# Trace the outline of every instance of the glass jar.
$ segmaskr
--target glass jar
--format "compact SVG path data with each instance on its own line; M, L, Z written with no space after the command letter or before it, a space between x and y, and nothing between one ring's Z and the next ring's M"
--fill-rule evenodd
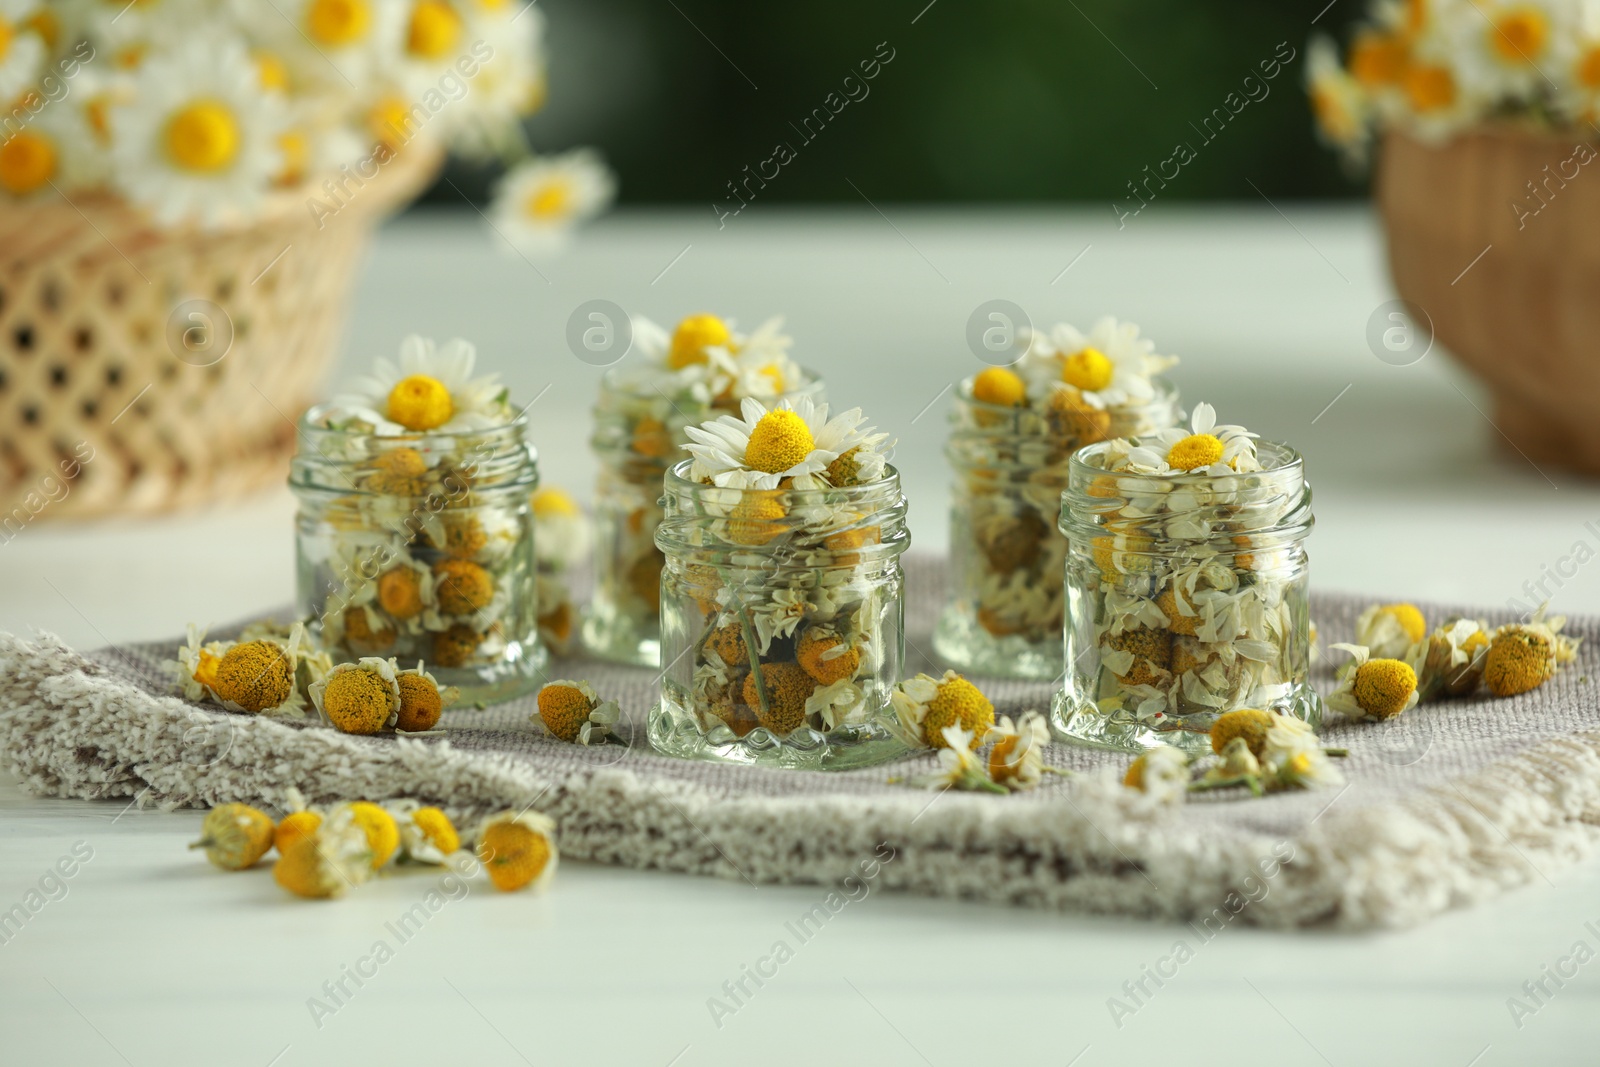
M649 737L656 750L673 756L805 769L845 769L883 762L904 755L909 748L890 730L895 718L888 702L902 666L904 581L900 558L909 543L904 496L892 465L878 482L848 488L816 490L744 490L699 484L686 478L691 461L682 461L665 476L665 515L655 534L665 559L662 581L662 649L665 662L659 702L648 716Z
M296 524L298 607L312 637L339 662L370 656L392 657L407 667L421 659L442 684L458 686L465 703L503 700L538 687L548 655L537 637L537 570L529 499L538 482L537 457L523 418L488 430L387 436L327 428L325 408L313 408L303 419L289 483L299 502Z
M1067 485L1070 458L1078 448L1107 438L1137 436L1172 426L1180 416L1177 390L1168 380L1157 378L1154 397L1147 402L1102 409L1075 407L1042 413L1031 407L1006 407L973 398L971 378L963 382L952 412L946 455L953 470L947 603L935 629L934 648L941 660L962 672L994 677L1052 680L1062 677L1061 639L1066 600L1059 580L1068 546L1057 525L1061 494Z
M1064 632L1065 684L1055 701L1051 725L1069 741L1133 751L1163 743L1194 752L1210 751L1208 733L1218 714L1242 708L1273 710L1319 726L1323 707L1310 683L1307 538L1312 528L1311 493L1299 454L1285 445L1263 441L1256 446L1261 471L1220 475L1201 472L1160 475L1106 471L1109 442L1090 446L1073 456L1059 524L1069 543L1064 585L1069 607Z
M594 502L595 540L593 594L583 629L584 646L595 656L615 662L647 666L660 666L660 581L663 559L654 536L662 515L660 501L664 477L674 463L685 457L686 428L739 410L739 400L700 402L683 393L671 397L656 387L663 375L654 367L615 368L604 375L595 409L591 446L600 463ZM823 382L809 371L802 371L804 384L796 391L761 400L769 407L783 399L795 400L806 395L818 404L825 400Z

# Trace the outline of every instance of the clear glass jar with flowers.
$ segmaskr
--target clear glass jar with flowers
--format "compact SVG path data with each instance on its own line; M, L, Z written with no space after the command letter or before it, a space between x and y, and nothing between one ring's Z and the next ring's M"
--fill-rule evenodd
M1209 751L1209 730L1220 714L1246 708L1278 712L1319 726L1323 705L1308 680L1310 653L1306 539L1312 527L1311 494L1300 455L1287 445L1264 441L1240 426L1218 425L1211 405L1198 404L1189 424L1130 440L1119 438L1086 447L1073 456L1059 524L1069 543L1065 574L1068 621L1064 629L1065 684L1053 707L1052 727L1068 740L1131 751L1163 743L1196 752Z
M537 687L548 655L538 639L538 577L530 496L538 486L537 455L527 436L528 426L493 375L474 378L475 349L460 339L438 346L417 336L404 341L398 365L381 358L349 394L306 412L289 482L299 501L297 524L298 606L311 637L338 661L382 656L409 665L421 660L444 685L457 687L467 702L505 699Z
M724 413L738 412L743 401L752 398L766 404L807 399L820 404L824 395L822 380L790 359L791 338L782 332L782 318L771 318L747 335L738 331L733 322L706 313L685 317L670 334L645 318L633 319L633 344L644 356L642 363L610 369L603 378L596 405L591 446L600 464L594 500L595 548L594 592L583 630L584 645L595 655L612 661L650 666L660 665L660 580L664 558L654 536L663 514L660 502L664 478L675 463L687 457L688 429Z
M890 699L903 659L903 574L899 559L909 542L898 472L886 462L885 435L862 427L859 408L829 419L827 407L803 399L769 408L752 398L743 402L742 417L726 416L689 430L693 459L678 462L665 478L665 515L655 535L666 561L661 580L663 670L659 702L649 715L649 735L654 748L668 755L791 768L842 769L882 762L905 753Z
M1069 459L1078 448L1113 437L1132 437L1168 428L1179 418L1177 390L1161 375L1177 358L1158 355L1136 326L1104 317L1087 335L1066 324L1033 334L1022 358L1013 367L990 367L960 384L945 452L955 475L951 500L949 597L934 634L935 650L944 661L966 672L990 676L1054 680L1062 674L1060 636L1066 603L1060 579L1068 544L1056 527L1061 494L1068 484Z

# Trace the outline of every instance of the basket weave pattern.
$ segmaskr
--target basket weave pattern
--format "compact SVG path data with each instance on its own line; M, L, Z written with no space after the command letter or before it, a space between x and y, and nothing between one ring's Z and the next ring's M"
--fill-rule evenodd
M243 495L284 477L294 446L294 421L309 404L335 349L354 271L376 223L416 194L435 175L440 157L418 149L388 163L318 228L304 190L279 193L252 224L217 232L161 229L115 197L99 195L0 206L0 540L34 519L114 513L150 513ZM232 344L217 358L231 328Z

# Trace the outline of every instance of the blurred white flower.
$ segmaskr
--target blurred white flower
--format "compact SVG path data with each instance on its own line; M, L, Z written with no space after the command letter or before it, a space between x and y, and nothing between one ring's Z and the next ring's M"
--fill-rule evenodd
M532 158L508 171L496 189L489 215L497 232L525 254L546 254L564 247L575 227L604 211L615 197L616 181L597 153L586 148L556 156Z

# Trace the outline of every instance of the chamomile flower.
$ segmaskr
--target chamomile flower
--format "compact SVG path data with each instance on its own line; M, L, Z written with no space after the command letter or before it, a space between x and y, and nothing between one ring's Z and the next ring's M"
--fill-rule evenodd
M1495 631L1484 659L1482 680L1492 694L1498 697L1516 696L1536 688L1555 675L1561 666L1574 661L1580 640L1561 634L1567 620L1562 616L1546 617L1546 606L1541 606L1529 622L1508 624Z
M208 695L229 710L278 717L303 718L304 704L296 674L309 651L304 626L296 622L286 637L260 636L249 640L205 642L203 629L190 625L187 644L179 649L175 666L180 689L192 700Z
M416 667L397 671L395 677L399 693L399 701L394 724L397 730L407 732L422 732L432 730L438 724L444 709L457 701L460 695L456 687L440 687L437 679L424 668L423 662L419 660Z
M1461 618L1450 620L1433 631L1424 642L1415 647L1408 656L1419 676L1419 700L1425 701L1440 695L1457 696L1467 695L1476 688L1481 678L1492 635L1481 620Z
M1357 720L1386 720L1396 717L1418 703L1417 677L1414 667L1403 660L1391 658L1374 658L1364 646L1336 642L1332 647L1350 653L1353 659L1340 668L1338 685L1326 701L1327 706Z
M48 49L40 34L27 22L36 5L35 0L0 0L0 100L11 102L35 86L47 55Z
M1473 0L1469 7L1454 18L1450 29L1452 52L1463 88L1474 97L1499 100L1528 99L1543 91L1571 62L1576 51L1576 36L1571 32L1570 3L1565 0Z
M989 777L983 762L975 753L977 741L973 734L957 725L948 725L940 732L938 757L940 772L933 774L891 779L891 783L901 782L916 787L1004 793L1009 792Z
M491 54L479 62L477 73L471 76L469 95L457 103L466 107L451 135L453 149L470 157L507 154L508 142L517 140L515 131L522 118L542 108L547 92L546 58L544 52L544 21L542 10L531 6L521 7L498 0L470 0L464 5L475 61L485 49Z
M535 544L540 565L548 569L563 570L576 566L587 556L592 535L589 521L573 497L561 488L554 486L544 486L531 495L530 503L535 523Z
M371 878L373 853L368 834L358 820L352 805L342 805L336 808L311 831L289 843L273 867L274 880L287 891L303 898L320 899L337 897Z
M1325 37L1317 37L1310 44L1307 61L1307 88L1319 132L1325 141L1359 161L1365 158L1370 139L1371 100L1360 83L1340 65L1335 44Z
M776 489L785 478L811 477L813 484L838 486L864 484L882 478L886 459L883 450L887 435L860 428L863 416L859 407L828 419L828 404L814 404L808 396L795 401L781 400L771 409L752 397L743 399L740 418L730 415L685 430L693 443L686 446L695 459L689 477L721 486L765 490Z
M53 194L59 189L83 189L100 185L109 174L107 162L95 139L83 109L63 100L44 107L28 124L9 134L0 144L0 190L15 197Z
M1014 790L1031 790L1039 785L1047 768L1044 762L1044 754L1050 738L1049 730L1043 716L1035 711L1027 711L1015 722L1008 716L1002 716L987 736L994 741L987 761L989 777L995 782Z
M113 179L129 199L149 210L163 225L195 220L211 227L253 212L283 165L279 141L285 120L281 99L260 91L254 64L238 39L201 36L150 58L133 73L129 99L113 107L111 117Z
M1147 750L1133 760L1126 772L1123 781L1125 787L1138 790L1160 802L1170 804L1181 803L1186 797L1190 776L1188 758L1181 750L1170 746L1159 745Z
M1257 435L1240 426L1217 424L1213 407L1206 403L1197 403L1190 419L1190 426L1167 429L1137 439L1127 454L1126 466L1129 471L1150 474L1199 473L1218 476L1259 469L1255 441Z
M374 734L394 723L401 704L400 688L394 661L375 657L364 657L357 662L337 665L329 675L309 687L311 699L318 712L339 731L352 734Z
M1373 657L1404 659L1411 647L1427 635L1426 621L1421 611L1410 603L1395 603L1386 605L1372 605L1362 612L1356 622L1356 644L1365 646Z
M393 0L274 0L264 4L256 0L231 0L232 9L247 32L285 60L292 81L335 91L373 84L374 79L395 67L404 43L406 6Z
M560 861L555 836L555 823L549 817L530 811L508 812L489 817L481 824L476 834L478 855L496 888L504 892L516 891L530 886L537 892L545 888L553 877Z
M356 380L350 393L335 398L324 416L328 423L354 419L370 426L379 437L421 432L453 433L483 429L505 424L516 416L505 389L494 374L473 378L477 349L469 342L458 338L441 345L414 334L403 339L398 364L382 358L375 359L371 374Z
M441 865L447 862L448 857L461 848L459 833L447 814L437 807L420 805L416 800L399 800L385 805L399 829L401 859L408 862Z
M582 745L603 744L621 717L616 701L603 701L587 681L563 680L550 681L540 690L537 698L538 718L552 735L563 741Z
M1343 785L1344 777L1330 759L1329 754L1309 725L1298 719L1276 715L1273 725L1267 732L1261 764L1272 788L1306 788Z
M1021 366L1032 380L1032 392L1037 396L1047 396L1061 388L1075 389L1084 401L1096 408L1147 402L1156 395L1151 378L1177 363L1176 357L1156 355L1154 342L1140 336L1139 326L1107 317L1099 319L1086 335L1067 323L1056 324L1048 333L1034 329L1029 336L1029 346Z
M953 725L963 728L970 737L974 746L982 742L995 723L994 706L976 686L953 671L948 671L939 679L920 673L897 684L890 694L890 702L897 719L898 731L909 744L939 748L944 742L944 728Z
M562 249L576 227L605 211L616 195L616 180L595 151L581 148L558 156L533 158L509 170L495 189L489 214L495 228L514 248L527 255L543 255Z

